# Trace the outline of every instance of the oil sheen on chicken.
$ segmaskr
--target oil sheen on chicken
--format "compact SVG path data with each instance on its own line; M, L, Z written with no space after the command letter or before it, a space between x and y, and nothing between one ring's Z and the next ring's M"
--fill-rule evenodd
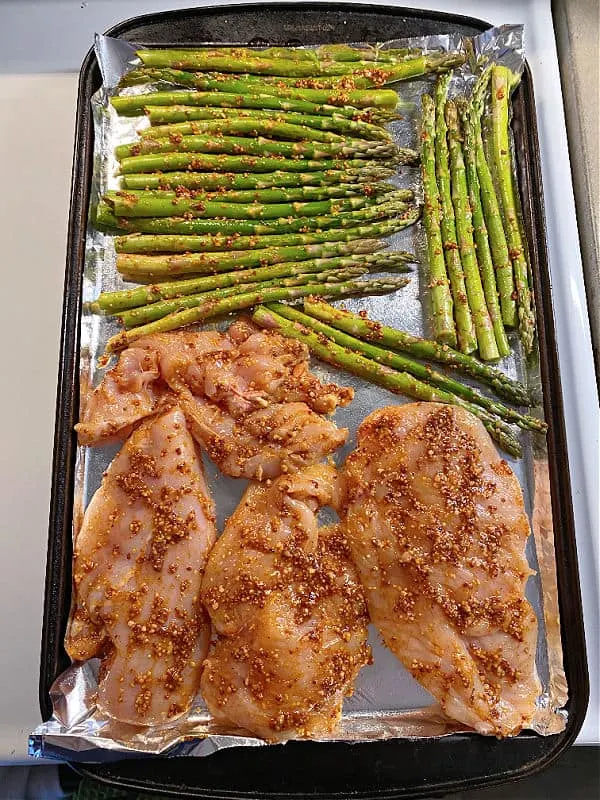
M211 626L200 601L200 585L208 554L215 541L214 507L205 482L201 461L181 410L175 407L163 414L145 421L133 432L111 464L86 511L81 530L76 538L74 561L74 609L65 644L71 659L78 661L101 657L97 704L105 713L123 722L148 726L170 721L188 710L198 690L202 662L208 650Z
M193 435L223 472L231 476L262 480L272 478L322 460L345 442L348 430L338 428L323 415L333 412L338 405L347 405L353 397L352 390L320 382L308 369L308 350L303 345L274 333L261 331L241 319L226 331L176 332L143 337L121 354L117 366L110 371L88 399L82 421L77 427L80 443L97 444L122 432L124 436L136 423L168 402L177 402L184 412Z
M387 645L416 679L437 699L446 715L484 734L503 736L516 734L531 721L540 689L535 667L537 619L524 593L528 576L532 574L525 557L525 547L530 531L519 483L506 462L499 457L486 431L476 418L459 408L431 403L416 403L380 409L367 417L359 427L357 448L348 458L343 471L345 490L345 524L353 558L367 595L370 615Z
M335 490L336 472L331 466L314 465L294 475L281 477L270 485L251 483L211 554L202 586L203 599L220 638L206 662L201 683L202 694L214 718L228 729L244 729L269 741L297 737L318 736L334 729L340 717L344 696L351 694L360 667L369 662L370 651L366 643L368 623L365 600L349 558L346 538L340 526L318 527L316 515L319 506L330 503Z
M122 353L116 366L107 372L99 386L86 397L84 393L80 421L75 427L78 434L79 443L84 445L103 444L115 439L123 440L142 419L155 413L167 390L159 380L158 353L133 347Z

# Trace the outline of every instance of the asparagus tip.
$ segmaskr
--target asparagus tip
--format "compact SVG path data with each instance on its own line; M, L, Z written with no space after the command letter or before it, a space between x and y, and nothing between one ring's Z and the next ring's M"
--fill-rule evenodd
M465 63L466 59L466 55L458 52L442 52L430 54L427 58L430 71L445 72L461 65Z

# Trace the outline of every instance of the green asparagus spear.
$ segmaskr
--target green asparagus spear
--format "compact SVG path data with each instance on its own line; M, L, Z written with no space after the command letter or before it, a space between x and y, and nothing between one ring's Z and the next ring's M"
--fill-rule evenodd
M314 115L290 112L276 112L271 110L249 109L208 108L182 105L150 106L144 110L151 123L151 127L142 131L142 135L155 136L154 131L161 131L160 136L169 135L177 123L185 125L192 121L244 119L261 121L272 120L323 131L335 132L356 138L390 141L390 133L379 125L334 114L330 116ZM178 132L184 133L184 129Z
M333 186L354 183L360 187L371 182L384 180L394 174L395 169L378 166L356 169L307 172L305 173L278 171L263 173L180 172L169 172L162 174L128 174L121 177L124 189L156 189L169 188L176 189L180 187L209 191L221 191L227 189L243 190L307 186Z
M257 75L267 75L297 77L348 75L349 68L346 63L328 60L315 62L306 60L260 58L260 54L238 58L230 53L212 54L203 49L183 51L182 50L154 50L138 51L138 55L145 67L153 67L199 71L216 71L228 73L245 73ZM460 53L430 53L403 60L388 67L393 76L392 81L413 78L430 72L446 70L463 63L465 59ZM358 67L368 68L372 66L369 62L359 62L351 63L350 69L354 70Z
M135 218L111 217L103 210L104 206L99 206L96 220L99 228L115 227L120 230L159 234L201 234L220 233L228 235L261 235L280 234L337 228L353 227L361 223L393 218L406 219L409 226L419 218L419 211L403 202L390 201L351 211L321 216L297 217L283 217L261 221L213 218L205 219L178 217Z
M422 97L422 129L421 133L422 147L422 172L424 192L423 218L427 237L429 264L431 298L434 334L437 341L455 347L457 342L453 313L453 304L444 255L440 224L440 201L435 168L435 106L431 97L425 93Z
M345 44L329 44L320 46L316 51L317 60L322 61L331 61L352 62L361 61L390 62L394 63L407 57L417 56L421 54L420 48L402 48L383 50L378 46L362 46L358 48Z
M380 162L364 159L324 159L318 160L297 158L287 159L275 156L269 157L259 157L247 155L232 155L212 153L162 153L129 157L123 159L120 163L120 172L124 174L140 172L165 172L181 170L256 173L277 171L301 172L355 169L370 169L379 163L385 167L402 163L410 164L415 162L415 152L400 150L395 158Z
M213 300L221 300L241 294L261 291L277 287L284 288L319 283L338 283L347 281L364 275L368 271L361 267L352 267L347 269L326 271L316 274L299 274L292 277L245 283L237 286L231 286L200 293L187 295L175 298L162 300L147 304L141 307L121 312L118 316L123 326L128 329L161 319L169 314L177 313L186 309L197 307Z
M322 76L298 78L290 77L260 76L247 75L235 77L242 77L254 91L258 90L269 95L269 85L300 89L308 88L321 90L336 91L363 90L375 87L380 87L394 81L388 80L393 74L393 67L386 65L377 66L371 65L367 67L356 64L356 70L345 75L337 76ZM173 83L181 85L193 85L184 80L180 82L176 78Z
M498 291L488 235L481 199L480 185L477 171L476 150L476 138L472 120L473 108L463 99L457 105L461 118L464 143L464 155L469 199L472 216L477 258L486 301L500 357L505 358L510 352L510 347L503 324L500 306L498 298Z
M459 350L468 354L477 349L477 341L468 300L458 244L451 190L447 136L447 128L444 115L450 75L446 74L437 79L435 90L435 150L436 172L440 197L441 219L441 231L448 275L452 292Z
M179 136L194 136L211 134L217 136L249 136L253 137L264 136L272 139L276 139L321 142L340 142L345 138L334 132L321 130L302 125L297 125L272 117L271 119L237 118L185 122L172 125L150 127L140 132L142 139L164 139L177 140Z
M193 308L174 313L148 324L140 326L129 331L124 331L110 338L106 346L106 353L115 352L129 346L134 341L142 336L174 330L257 305L261 303L283 300L291 300L311 295L333 297L345 297L354 295L381 294L393 292L406 285L408 281L404 278L392 277L387 279L353 280L337 283L313 283L295 287L276 287L259 291L237 294L222 300L214 299Z
M164 153L208 153L267 157L278 156L286 158L305 158L315 160L338 158L394 159L397 155L407 163L417 162L417 154L407 149L399 152L394 144L367 140L343 139L338 142L326 142L316 143L300 141L296 142L280 141L259 137L255 139L241 136L193 136L177 136L164 139L143 139L133 144L120 145L114 150L119 160L142 155Z
M316 50L296 47L276 46L262 49L258 49L247 47L218 47L214 46L203 49L205 53L219 57L225 57L230 54L235 54L235 57L240 59L251 58L280 59L291 59L297 61L308 61L315 62L319 61Z
M156 67L169 70L189 70L196 72L246 73L250 75L260 75L299 78L329 76L343 76L363 70L372 70L374 65L369 61L340 62L329 59L323 60L270 59L261 57L260 53L242 58L237 58L230 53L216 54L207 54L207 50L185 51L163 51L154 50L137 52L145 67ZM427 73L444 71L464 63L465 58L461 53L423 53L387 62L379 67L386 77L379 79L381 83L410 79Z
M372 81L371 86L378 86L416 78L426 74L446 72L465 63L465 57L462 53L454 52L435 52L425 53L406 49L404 55L384 56L388 51L379 51L378 56L375 60L379 62L376 68L367 62L372 59L352 59L351 63L346 64L346 71L342 72L339 65L330 72L322 71L317 77L332 76L342 78L347 77L365 77ZM326 59L320 62L325 65L328 60Z
M422 52L420 48L392 48L383 50L378 46L365 45L360 47L355 47L345 44L330 44L321 46L315 50L305 49L294 47L274 47L263 50L259 50L235 48L240 57L254 57L258 55L262 58L279 58L318 62L339 61L344 62L367 61L395 63L400 60L420 55Z
M415 262L415 257L408 252L397 251L389 253L367 253L269 265L252 269L245 269L205 276L137 287L133 289L101 293L91 307L93 312L113 314L155 302L242 284L266 281L292 277L296 275L311 275L338 270L347 270L358 267L365 271L376 272L402 272L410 270L409 264Z
M275 59L292 59L298 61L306 61L317 62L319 59L316 51L311 49L306 49L295 47L271 47L263 49L246 48L237 46L233 48L228 47L220 48L216 47L206 48L205 51L220 57L226 57L231 54L235 54L236 58L244 59L247 58L265 58L270 60Z
M409 56L420 55L421 49L409 48L382 50L378 47L364 46L366 47L355 48L345 44L335 45L324 45L315 50L296 47L271 47L263 49L257 49L241 47L205 48L204 52L217 57L227 58L234 54L237 59L259 58L271 60L280 59L318 63L322 61L358 61L362 60L392 62Z
M443 364L456 371L474 378L489 386L500 397L516 404L530 406L532 402L525 387L518 382L511 379L498 369L482 363L478 359L432 341L420 338L359 315L332 306L324 302L309 300L304 301L304 309L306 313L355 337L383 346L408 353L418 358Z
M252 54L246 52L239 58L235 49L220 52L202 49L192 50L168 50L152 49L135 52L145 67L152 67L201 71L215 71L229 73L246 73L258 75L272 75L301 77L314 74L319 68L319 62L314 60L302 60L283 58L264 58L259 51ZM349 69L343 64L334 63L322 74L344 74Z
M491 75L491 103L493 154L495 160L506 234L509 246L509 252L513 265L516 290L520 339L527 354L532 353L535 336L535 317L532 304L532 295L529 284L528 268L524 241L521 233L509 142L509 116L508 103L510 91L510 79L508 67L494 65Z
M238 111L243 115L257 110L262 114L270 112L291 112L305 115L342 117L347 119L377 122L379 113L390 114L394 112L348 107L324 106L304 101L292 101L270 95L247 94L243 96L222 92L205 92L179 90L144 93L137 95L119 95L111 98L110 103L118 114L124 116L138 116L151 113L161 115L161 119L168 115L168 121L173 121L173 114L179 114L178 109L185 108L199 109L195 118L214 118L214 114L222 110L232 115ZM177 116L177 121L186 118Z
M111 103L119 114L139 116L147 106L186 105L217 107L269 109L298 112L314 115L339 115L352 119L361 119L361 108L381 107L386 112L394 111L398 104L398 96L394 90L383 89L370 91L349 93L321 92L322 95L328 95L327 99L321 103L299 98L247 92L239 94L223 92L176 91L151 93L136 95L118 96L111 98ZM373 121L378 116L370 111L365 121Z
M375 66L368 62L356 62L351 65L340 63L315 64L286 62L288 69L286 73L267 72L255 74L250 66L245 70L206 70L199 72L166 67L158 68L147 67L128 73L120 84L124 86L161 81L205 91L222 91L234 93L243 93L247 91L259 92L268 94L273 86L280 88L298 83L300 94L290 93L282 96L298 97L316 102L331 102L328 93L304 93L305 87L311 89L317 84L328 90L346 91L355 89L363 90L417 77L433 72L442 72L464 63L464 56L457 53L430 53ZM376 99L367 105L386 105ZM276 76L270 81L268 76Z
M328 363L382 386L390 391L424 401L445 403L462 407L479 417L492 437L499 445L513 456L518 457L522 455L520 444L514 437L509 427L501 420L480 407L444 390L423 382L405 371L397 371L368 358L352 350L337 344L322 334L312 330L310 326L286 319L270 307L261 306L253 312L253 321L265 328L277 330L283 335L304 342L313 354Z
M192 275L213 274L247 268L254 268L286 262L375 252L382 247L377 239L362 239L349 242L325 242L320 244L291 246L272 246L251 250L188 253L167 256L123 254L117 255L117 268L119 272L135 279L138 275L147 276L153 279L166 279L180 275Z
M411 218L382 220L350 228L332 229L303 233L262 236L228 236L220 234L203 236L169 235L144 235L136 234L119 237L115 240L116 253L144 254L151 253L176 253L234 251L286 246L314 245L332 242L349 242L364 239L373 240L377 238L392 235L418 219L416 215Z
M500 304L503 323L509 327L516 327L517 323L514 277L493 177L484 147L481 123L484 107L484 99L489 82L492 67L488 67L482 73L477 81L473 93L473 120L475 136L475 151L478 177L480 183L482 207L489 238L491 254L496 276L496 280L500 298Z
M409 189L397 190L390 183L376 182L368 184L350 184L305 186L261 189L218 191L209 192L198 190L189 190L183 187L177 187L177 191L164 190L142 190L128 189L118 192L119 196L124 198L133 197L151 200L176 201L177 205L171 207L171 216L175 210L182 211L182 202L195 203L216 201L234 204L262 203L271 204L309 202L349 198L382 198L393 193L396 200L408 202L414 199L414 193ZM108 192L109 196L114 196L115 192Z
M357 71L344 74L337 77L326 76L298 77L281 76L273 77L248 74L236 74L213 72L202 73L163 68L144 68L130 72L121 80L120 87L151 83L164 82L179 86L205 91L219 91L235 94L270 94L275 96L321 103L339 104L335 96L339 94L352 94L352 104L360 107L384 105L371 91L366 99L361 99L360 95L366 94L368 89L375 89L393 81L396 74L406 74L413 65L398 65L392 65L375 68L371 65L357 65Z
M377 61L394 63L407 57L420 55L422 51L418 48L392 48L383 50L378 46L365 45L360 47L354 47L344 44L330 44L321 46L315 50L292 47L273 47L262 50L238 48L234 48L240 58L245 57L278 58L317 62L326 61ZM227 53L230 51L227 47L223 52Z
M180 122L167 125L155 125L138 131L142 140L154 139L163 140L167 138L177 140L179 136L201 135L212 134L219 136L235 135L240 136L264 136L276 139L323 142L340 142L347 138L365 141L391 143L391 134L383 128L372 127L383 135L367 138L351 134L342 134L314 127L293 124L283 119L279 115L268 120L249 118L205 120Z
M258 76L243 76L251 78L250 84L253 90L258 88L268 94L268 89L262 88L271 84L295 88L307 88L319 90L337 91L364 90L393 83L393 81L387 79L393 75L384 65L380 67L374 66L368 68L360 67L355 72L342 76L321 76L309 78L302 78Z
M246 220L276 220L281 218L302 217L335 214L364 208L387 202L388 198L371 198L364 195L311 201L271 203L221 201L214 199L179 196L173 193L136 191L108 191L103 198L116 216L135 217L168 217L185 215L186 219L195 218L218 218ZM389 196L389 202L406 202L404 192L399 196L393 191Z
M403 80L410 80L422 75L447 72L463 64L466 60L463 54L456 52L436 52L403 59L390 68L386 68L382 71L386 74L385 83L392 83Z
M334 61L378 61L394 63L405 58L420 55L422 51L418 48L393 48L381 50L379 46L366 45L359 48L344 44L330 44L321 46L315 50L296 47L273 47L262 49L258 49L239 47L207 48L211 54L226 57L233 53L240 59L252 58L281 59L301 61L309 61L315 63Z
M117 257L117 269L126 280L145 283L191 275L199 277L249 268L256 269L260 266L283 263L287 253L298 251L299 257L304 257L304 253L297 248L264 248L257 250L240 250L233 253L190 253L179 256L141 256L122 254ZM323 252L324 258L346 252L346 250L333 245L313 252ZM373 252L377 249L378 244L366 238L364 249ZM310 257L314 253L309 249L306 255ZM356 248L348 252L358 252ZM391 272L389 268L382 272Z
M451 178L451 189L460 255L471 314L476 334L480 357L486 361L499 359L499 354L491 321L488 311L478 266L473 236L472 213L468 193L464 160L457 111L454 101L448 99L445 109L445 117L448 130Z
M307 89L348 90L377 88L392 82L397 72L402 73L409 71L402 65L382 64L377 66L357 63L353 69L347 68L346 73L335 76L318 75L301 77L256 75L246 73L198 72L161 68L139 68L128 73L121 79L120 87L162 82L203 91L222 91L232 93L241 93L245 92L271 94L272 87L279 89ZM406 67L415 68L413 64ZM294 93L285 96L294 96Z
M291 307L279 304L271 304L269 308L290 321L295 321L329 338L342 347L359 353L377 362L396 370L406 372L423 381L483 408L508 422L513 423L525 430L543 432L547 431L547 425L542 420L521 413L481 394L469 386L465 385L451 377L435 371L429 366L380 347L362 341Z
M283 286L287 287L307 284L310 276L300 276L279 281L268 281L244 284L239 286L223 288L194 295L189 295L174 299L158 301L133 309L124 311L117 315L122 326L127 330L154 322L165 317L169 314L179 313L184 310L197 307L203 303L212 301L216 298L220 300L228 298L240 293L259 291L276 286Z

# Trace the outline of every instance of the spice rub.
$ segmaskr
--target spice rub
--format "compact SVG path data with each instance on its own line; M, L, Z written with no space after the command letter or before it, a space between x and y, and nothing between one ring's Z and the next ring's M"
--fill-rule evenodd
M447 715L484 734L503 736L516 734L531 721L540 689L535 667L538 622L524 592L530 572L524 550L530 531L519 483L506 462L501 459L479 420L460 408L431 403L416 403L379 409L367 417L358 429L358 446L347 460L342 474L345 488L344 520L352 556L367 596L371 618L385 642L419 682L434 695Z

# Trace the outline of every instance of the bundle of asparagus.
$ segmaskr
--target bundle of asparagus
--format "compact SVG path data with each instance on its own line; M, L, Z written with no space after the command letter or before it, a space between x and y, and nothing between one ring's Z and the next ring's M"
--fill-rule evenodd
M502 448L515 457L522 456L521 446L507 423L513 423L522 429L544 433L548 427L543 421L505 405L499 401L486 396L455 379L409 357L404 353L453 366L456 369L484 380L496 393L520 404L530 404L525 387L511 380L500 371L485 365L476 359L445 346L407 334L347 311L336 308L318 298L308 298L304 303L304 312L279 303L258 307L253 314L254 321L265 328L276 329L284 335L304 342L314 355L331 364L382 386L393 392L420 400L447 403L461 406L479 417L492 437Z
M394 90L326 91L280 84L280 79L318 77L326 73L346 75L383 63L398 77L444 69L461 60L456 54L423 54L414 52L343 48L338 51L336 47L300 56L297 51L277 48L259 53L251 50L142 51L138 54L145 67L128 75L125 84L164 80L181 83L185 73L188 85L209 91L170 91L113 97L112 104L119 114L148 114L151 125L134 143L117 147L123 190L106 194L97 207L96 224L103 229L145 234L132 246L150 258L155 253L241 248L232 240L246 236L245 250L302 245L296 234L316 234L313 244L387 235L415 222L419 214L410 191L396 191L382 180L394 174L397 164L416 164L418 153L394 145L383 124L394 117L399 98ZM129 263L120 256L116 265L123 276L133 277ZM214 74L219 63L226 74L243 64L243 75ZM217 245L205 236L223 234L229 241ZM117 241L117 249L128 252L128 242ZM335 229L348 229L348 235L328 234ZM154 276L147 261L145 278ZM192 72L181 73L181 64ZM160 76L151 71L160 66Z
M509 145L509 102L511 75L505 66L495 65L484 70L476 83L471 99L447 100L450 75L442 75L435 85L435 102L429 94L422 97L422 168L425 200L424 219L428 242L433 330L438 342L458 347L464 354L478 350L482 360L496 360L510 354L510 347L505 328L517 325L527 355L533 350L535 323L523 235L517 210L516 192ZM482 117L489 117L485 122L490 131L487 152L483 142ZM485 100L491 76L490 114L485 113Z
M95 222L100 229L126 234L116 237L117 268L124 279L142 284L163 282L125 294L102 295L90 308L97 313L116 314L127 331L109 342L109 350L118 348L149 330L168 330L270 299L286 299L311 293L338 297L350 293L393 291L406 283L406 279L353 280L368 272L396 272L414 258L407 253L380 254L380 240L416 222L421 214L411 191L384 183L400 165L418 164L417 152L395 146L384 124L395 117L400 100L395 90L382 88L385 83L447 69L463 61L458 54L331 46L310 52L276 47L260 52L243 48L138 52L142 67L125 76L123 86L165 81L186 89L116 95L110 102L119 115L147 115L151 127L141 130L137 141L116 147L122 189L107 192L98 203ZM192 280L174 281L170 279L192 275Z
M142 324L138 324L139 320L133 320L136 327L123 331L109 339L106 346L106 353L113 353L127 347L134 341L142 336L170 331L264 303L285 300L292 300L307 296L322 296L340 298L356 295L389 293L405 286L409 281L404 278L395 278L363 280L346 280L348 272L321 273L321 282L308 282L293 280L291 287L280 280L262 283L244 284L239 287L232 287L234 291L223 289L187 297L184 301L177 300L177 310L169 310L162 316Z
M321 49L311 52L309 57L296 57L300 51L280 49L275 56L272 51L254 51L247 49L143 50L136 52L143 66L125 76L127 84L160 80L204 90L220 90L242 94L250 88L276 87L285 97L285 92L307 91L306 99L313 98L312 92L321 92L322 88L311 89L313 82L326 89L341 89L345 92L359 91L446 70L465 62L461 53L445 52L424 53L413 50L373 50L345 47L345 60L339 60L332 49ZM380 105L368 101L365 105ZM275 76L271 82L267 76Z
M348 243L292 248L301 261L288 261L294 254L286 251L280 255L259 250L232 254L227 253L199 254L193 271L212 273L186 279L159 283L128 290L102 293L90 307L90 311L116 316L127 330L108 341L107 351L112 352L128 345L137 338L148 333L164 332L272 300L290 300L311 294L338 298L359 294L378 294L396 291L409 283L406 278L371 279L360 281L354 279L372 272L406 272L413 257L407 252L398 252L390 254L376 253L378 242L371 240L358 240ZM130 268L137 278L145 263L135 264L136 256L129 256L133 262ZM211 258L211 269L207 270L205 255ZM233 255L240 256L234 261L230 260Z

